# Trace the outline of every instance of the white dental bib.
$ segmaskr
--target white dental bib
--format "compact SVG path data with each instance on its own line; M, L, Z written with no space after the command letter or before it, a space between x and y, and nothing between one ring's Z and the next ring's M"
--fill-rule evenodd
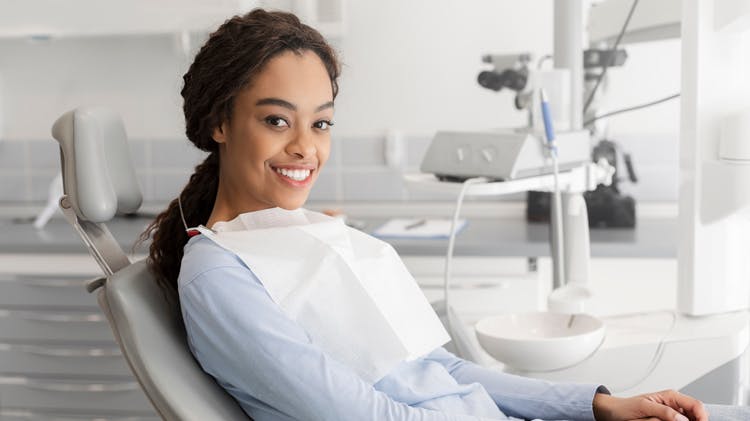
M288 211L278 207L239 215L233 221L216 223L211 230L202 226L197 229L217 244L237 255L257 276L273 300L292 319L305 329L312 341L333 358L351 368L370 384L377 382L399 363L417 358L446 343L450 338L423 294L397 254L389 244L347 226L340 220L323 214L302 209Z

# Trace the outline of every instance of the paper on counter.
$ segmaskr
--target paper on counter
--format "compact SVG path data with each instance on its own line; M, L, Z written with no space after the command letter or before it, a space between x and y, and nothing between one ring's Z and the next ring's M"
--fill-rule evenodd
M372 235L382 238L402 238L422 239L449 238L451 231L452 220L448 219L401 218L395 218L389 220L378 228L373 231ZM464 219L458 219L456 227L457 233L460 233L465 227L468 222Z

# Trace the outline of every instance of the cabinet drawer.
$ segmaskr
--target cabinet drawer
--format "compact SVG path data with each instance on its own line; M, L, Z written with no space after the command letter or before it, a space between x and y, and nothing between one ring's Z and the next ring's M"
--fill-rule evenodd
M22 408L32 410L49 410L56 409L70 411L114 413L125 412L154 413L151 405L134 378L125 378L107 377L87 379L70 379L47 377L17 376L0 376L0 394L5 402L11 404L16 408Z
M45 275L28 275L0 274L0 306L8 305L53 306L97 307L96 295L88 293L85 289L85 284L87 280L94 278L94 276L80 275L65 276Z
M48 421L52 420L59 421L162 421L154 411L150 413L144 413L132 412L115 414L99 412L100 411L87 413L80 411L72 412L58 409L46 410L32 409L9 407L0 408L0 420L5 421Z
M106 318L98 308L82 308L72 309L58 308L54 309L48 308L22 308L0 307L0 343L4 340L22 341L26 340L41 341L83 341L106 342L112 341L114 338Z
M131 372L115 341L98 343L16 343L8 341L4 342L0 341L0 375L14 373L27 373L35 375L72 376L99 375L130 376Z

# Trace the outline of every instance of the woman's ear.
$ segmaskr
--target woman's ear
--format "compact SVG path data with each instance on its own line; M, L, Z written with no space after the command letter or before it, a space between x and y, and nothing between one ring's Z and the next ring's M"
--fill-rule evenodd
M227 127L225 122L222 122L221 124L215 127L212 134L212 137L216 143L225 143L226 141L226 131Z

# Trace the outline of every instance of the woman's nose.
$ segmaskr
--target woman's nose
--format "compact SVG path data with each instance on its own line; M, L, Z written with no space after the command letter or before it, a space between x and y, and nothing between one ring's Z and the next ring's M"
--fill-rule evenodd
M301 129L296 132L295 137L287 146L287 152L300 158L304 159L315 155L316 151L315 139L311 130L305 129Z

